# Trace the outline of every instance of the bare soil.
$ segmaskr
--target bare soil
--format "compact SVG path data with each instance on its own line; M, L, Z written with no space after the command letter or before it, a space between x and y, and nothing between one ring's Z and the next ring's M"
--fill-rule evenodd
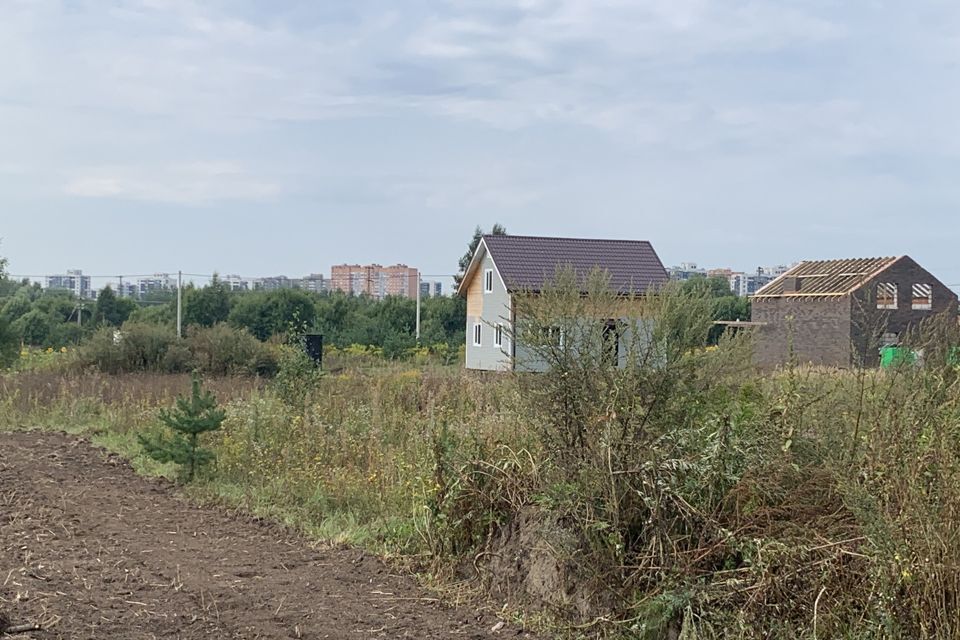
M419 588L412 578L395 575L377 559L356 550L313 545L280 526L223 510L199 507L180 497L168 482L137 476L124 460L66 434L46 432L0 433L0 620L5 613L16 623L40 623L45 629L23 637L131 639L166 638L351 638L460 638L533 637L512 627L499 625L494 617L464 608L449 608Z

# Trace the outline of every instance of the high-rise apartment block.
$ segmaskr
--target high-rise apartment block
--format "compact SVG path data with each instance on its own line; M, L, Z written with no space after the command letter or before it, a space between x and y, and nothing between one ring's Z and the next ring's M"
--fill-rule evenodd
M90 276L84 276L81 270L67 270L66 274L58 274L45 277L45 288L49 289L64 290L71 291L77 298L90 298L94 295L91 286L91 280Z
M300 280L301 286L304 290L316 293L322 293L326 291L329 281L323 274L312 274L305 276Z
M354 295L367 295L376 299L382 299L387 296L404 296L412 299L416 297L419 278L417 270L404 264L399 264L385 267L378 264L365 265L353 264L332 265L329 289L342 291Z
M421 298L438 297L442 296L442 283L438 281L421 281L420 286Z
M684 281L698 277L705 277L707 272L704 268L699 268L697 264L692 262L684 262L677 266L671 267L668 272L672 280Z
M136 295L141 298L154 293L159 293L175 291L177 287L177 278L168 273L158 273L151 276L139 278L136 283Z

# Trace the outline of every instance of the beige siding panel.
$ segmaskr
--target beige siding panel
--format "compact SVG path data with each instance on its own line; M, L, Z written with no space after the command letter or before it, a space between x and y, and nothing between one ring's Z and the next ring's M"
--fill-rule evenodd
M477 269L468 285L467 292L467 316L481 318L483 314L483 280L484 268Z

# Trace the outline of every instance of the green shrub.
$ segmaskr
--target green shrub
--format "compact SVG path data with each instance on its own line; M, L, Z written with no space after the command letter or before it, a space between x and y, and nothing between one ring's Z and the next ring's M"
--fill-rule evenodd
M276 346L262 343L245 331L222 324L211 327L191 327L186 338L179 340L171 328L147 323L127 322L121 329L101 328L79 348L78 364L82 367L96 367L101 371L112 374L141 371L165 373L184 373L194 371L216 376L237 375L274 375L279 367Z
M128 323L120 330L110 327L101 328L78 349L79 354L78 361L81 366L94 366L104 373L116 374L126 372L146 371L153 372L173 372L168 369L167 352L177 339L173 330L160 325L133 323Z
M237 329L222 323L209 328L191 327L184 344L191 354L194 366L202 372L212 375L262 375L269 376L276 373L278 366L278 360L275 347L261 342L245 329Z
M7 367L14 363L17 359L20 350L17 336L10 324L5 318L0 317L0 369Z

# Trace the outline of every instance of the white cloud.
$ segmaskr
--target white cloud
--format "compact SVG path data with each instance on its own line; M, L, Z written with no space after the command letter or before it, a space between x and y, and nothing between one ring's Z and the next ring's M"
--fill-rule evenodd
M87 198L114 198L186 205L202 205L221 201L244 200L258 200L278 196L281 190L278 184L260 180L230 163L209 162L205 163L192 163L155 169L118 167L102 167L85 170L70 177L64 186L64 193L73 196Z
M143 116L161 116L209 126L219 120L305 120L341 117L356 108L365 112L394 112L405 107L431 108L448 115L470 117L458 104L469 100L512 106L530 122L553 119L554 108L536 108L543 100L561 104L565 117L587 125L598 101L614 107L639 91L631 69L638 64L658 67L728 52L766 51L837 36L842 30L826 19L762 0L565 0L508 2L503 0L432 5L428 12L412 4L402 16L362 2L347 20L299 24L272 17L259 20L234 14L229 3L178 0L169 2L129 0L112 9L90 1L69 12L56 2L15 5L0 28L0 91L36 105L59 104L73 108L102 108Z

